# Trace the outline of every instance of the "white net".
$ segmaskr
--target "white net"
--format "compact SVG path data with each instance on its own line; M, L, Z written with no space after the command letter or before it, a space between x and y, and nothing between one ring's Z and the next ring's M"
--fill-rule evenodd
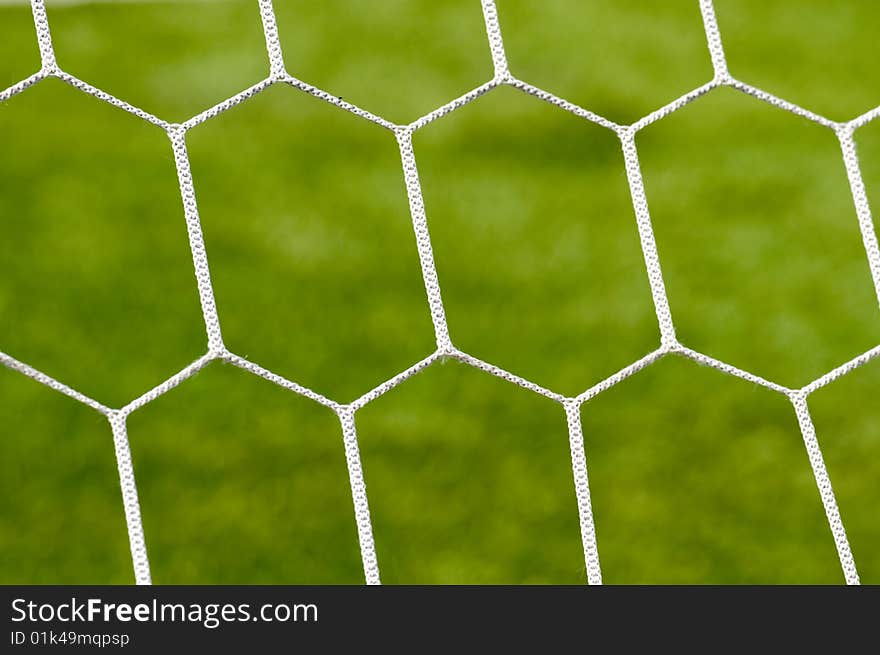
M0 103L52 76L163 129L169 136L174 155L207 338L207 352L189 366L121 408L110 408L1 351L1 363L104 414L111 425L136 583L150 584L151 575L126 427L128 416L194 375L215 359L227 362L331 409L340 420L366 584L381 583L356 429L357 411L441 358L451 358L555 401L565 410L570 442L571 460L588 584L601 584L602 577L591 503L581 419L581 406L604 391L669 354L682 356L784 395L793 406L847 584L856 584L860 581L808 407L809 394L880 356L879 345L796 390L786 387L693 350L678 341L664 283L641 173L635 133L717 88L729 87L833 130L838 137L873 281L880 303L880 252L854 143L854 131L880 116L880 107L846 122L835 122L732 77L728 71L722 41L711 0L698 0L715 75L712 80L631 124L618 124L517 78L509 71L495 0L481 0L494 71L493 79L407 125L398 125L295 78L286 70L271 0L258 0L269 61L269 77L180 124L169 123L97 88L58 68L43 0L31 0L42 65L39 71L0 93ZM398 142L420 264L436 338L436 351L348 404L339 403L230 352L223 344L186 146L186 132L276 84L289 85L393 132ZM457 349L449 334L412 143L413 133L496 88L506 84L614 132L621 142L629 186L660 333L660 347L575 397L564 396Z

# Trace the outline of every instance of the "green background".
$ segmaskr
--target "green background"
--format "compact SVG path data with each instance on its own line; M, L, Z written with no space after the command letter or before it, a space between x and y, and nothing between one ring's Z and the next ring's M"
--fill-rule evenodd
M274 87L189 133L188 145L223 333L230 350L341 402L348 402L433 351L433 337L394 134L288 87ZM415 134L414 144L452 339L459 348L561 393L575 395L657 347L659 337L618 142L612 133L510 88L500 88ZM162 130L51 79L0 105L0 349L111 406L121 406L201 356L205 340L170 144ZM733 90L721 88L638 134L637 143L673 315L682 343L787 386L799 387L880 342L880 315L835 134ZM839 583L843 579L792 408L783 396L682 359L668 357L584 405L582 415L603 575L608 583ZM585 580L564 413L560 405L456 362L440 362L358 412L357 421L383 582L394 583L579 583ZM215 364L130 417L129 430L154 581L161 583L358 583L363 581L339 424L332 412L229 365ZM0 374L0 583L128 583L133 579L110 431L103 416L6 368ZM410 121L491 78L492 65L478 0L275 1L287 69L294 75L398 123ZM497 1L512 73L618 122L631 122L713 77L697 0ZM70 4L47 2L59 65L65 70L169 121L183 120L267 76L268 66L256 1ZM868 1L716 0L732 75L835 119L849 120L880 103L876 40L880 8ZM880 583L880 363L879 359L811 396L811 409L863 581ZM4 4L0 9L0 89L38 70L40 62L29 8ZM869 197L880 208L880 120L855 133Z

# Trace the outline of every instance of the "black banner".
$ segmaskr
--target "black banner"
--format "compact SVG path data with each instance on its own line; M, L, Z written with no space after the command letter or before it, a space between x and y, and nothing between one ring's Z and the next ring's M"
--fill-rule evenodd
M550 652L572 648L605 652L645 648L690 646L712 650L737 646L761 651L774 642L787 648L803 642L813 650L824 646L838 653L847 645L876 648L880 594L877 587L477 587L319 587L297 586L255 587L75 587L0 587L7 625L0 652L122 651L127 653L224 652L335 652L340 647L361 646L372 650L419 652L441 647L468 652L478 643L492 644L491 653L504 648Z

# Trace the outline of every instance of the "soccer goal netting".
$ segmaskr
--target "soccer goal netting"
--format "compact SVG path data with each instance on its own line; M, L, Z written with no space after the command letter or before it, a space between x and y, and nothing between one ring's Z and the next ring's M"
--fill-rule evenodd
M14 96L48 78L55 78L166 131L174 156L208 347L203 356L168 379L120 408L107 406L3 351L0 360L8 367L82 403L106 417L112 431L136 583L150 584L150 568L126 426L129 416L219 359L329 408L338 416L346 460L365 580L369 584L380 584L380 573L356 428L358 411L398 385L443 358L454 359L556 402L567 419L573 485L579 519L587 583L601 585L600 544L593 518L588 471L580 413L582 405L660 359L673 353L779 393L792 404L846 583L858 584L859 576L809 410L810 394L880 356L879 345L800 388L789 388L692 349L677 339L674 317L670 309L643 182L635 134L717 88L727 86L822 126L836 133L856 212L853 229L859 229L877 296L880 302L880 252L854 142L854 132L880 116L880 107L846 122L836 122L732 77L727 68L723 42L711 0L695 0L701 13L714 74L710 81L630 124L618 124L516 77L508 66L495 0L481 1L494 77L485 83L408 124L397 124L301 80L286 67L271 0L258 0L268 58L268 77L181 124L168 122L100 89L60 68L55 59L51 30L43 0L31 1L42 65L40 70L0 93L0 102L15 101ZM274 85L288 85L388 130L397 139L421 271L436 341L436 351L348 404L340 403L230 351L224 344L212 286L208 253L204 243L187 149L187 132ZM660 336L657 349L576 396L560 394L456 348L454 334L450 334L433 253L412 139L415 132L501 86L510 86L610 131L619 139Z

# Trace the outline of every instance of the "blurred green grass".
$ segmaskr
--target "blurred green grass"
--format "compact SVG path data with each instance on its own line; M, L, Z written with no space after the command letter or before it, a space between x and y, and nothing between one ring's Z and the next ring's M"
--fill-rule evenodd
M188 145L224 337L231 350L336 399L347 402L431 352L433 340L394 135L288 87L271 89L189 133ZM656 347L659 339L619 148L613 134L511 89L501 88L416 133L414 143L451 333L458 347L562 393L576 394ZM110 405L120 406L197 358L206 347L171 150L162 131L51 79L0 105L0 349ZM784 384L798 386L880 342L880 319L843 165L833 133L733 91L719 90L639 133L638 147L673 314L683 343ZM586 404L582 411L600 553L607 583L839 583L842 578L793 412L783 397L684 360L665 359ZM456 362L438 363L357 413L380 566L384 582L580 583L584 576L564 414L558 405ZM166 583L359 583L362 577L339 426L331 412L229 366L216 363L131 417L129 429L154 580ZM0 373L0 583L125 583L132 576L109 428L96 413L5 368ZM492 77L491 62L477 1L386 0L368 9L351 3L275 1L289 72L394 121L409 121ZM169 121L183 120L266 76L266 64L257 3L241 1L74 5L47 2L59 62L64 69ZM712 77L696 1L498 1L511 67L518 76L620 122L633 120ZM839 120L880 105L880 70L870 62L880 10L868 2L715 1L733 75ZM811 408L863 580L880 583L880 409L880 362L876 361L815 394ZM40 64L28 7L0 5L0 88L36 72ZM865 180L875 211L880 201L880 122L856 132Z

